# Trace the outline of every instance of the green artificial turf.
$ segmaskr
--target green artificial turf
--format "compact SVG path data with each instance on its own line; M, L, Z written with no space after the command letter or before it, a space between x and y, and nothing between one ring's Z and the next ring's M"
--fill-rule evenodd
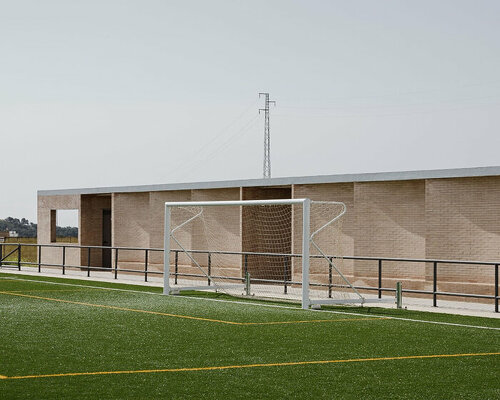
M369 308L330 308L336 313L307 311L289 304L279 307L268 307L250 302L226 302L228 296L204 294L195 299L190 296L160 296L157 288L61 279L0 274L0 374L8 379L0 379L0 399L81 398L139 398L317 398L378 399L382 398L491 399L500 397L500 355L492 355L361 361L294 365L265 365L288 363L431 355L443 355L500 352L500 320L494 319ZM215 367L222 366L244 366L260 364L260 366L224 369L42 377L38 375ZM453 323L498 328L488 329L419 322L415 320ZM246 323L313 321L327 321L252 325ZM50 282L91 286L55 285ZM377 317L409 318L414 321ZM102 289L106 287L124 289L119 291ZM10 379L16 376L34 376L21 379Z

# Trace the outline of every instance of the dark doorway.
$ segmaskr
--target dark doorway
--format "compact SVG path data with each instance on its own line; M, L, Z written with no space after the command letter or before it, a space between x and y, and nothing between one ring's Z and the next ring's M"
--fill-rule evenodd
M110 247L112 242L111 235L111 210L107 209L103 209L102 228L102 246L106 247ZM111 249L104 248L102 251L102 267L111 268L111 262L112 256Z

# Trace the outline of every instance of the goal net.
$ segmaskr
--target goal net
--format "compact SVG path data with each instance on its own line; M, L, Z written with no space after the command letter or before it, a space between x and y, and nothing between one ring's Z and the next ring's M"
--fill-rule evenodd
M312 201L308 199L291 199L285 200L216 201L202 202L165 202L165 221L164 294L174 294L184 290L214 290L232 295L296 301L301 301L304 309L315 304L344 303L363 303L365 298L351 285L352 265L344 262L342 255L342 246L349 240L341 234L342 217L346 211L345 203Z

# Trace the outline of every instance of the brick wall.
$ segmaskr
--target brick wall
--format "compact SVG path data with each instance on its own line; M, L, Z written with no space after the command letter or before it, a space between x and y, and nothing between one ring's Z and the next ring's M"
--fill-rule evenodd
M229 251L241 252L241 235L240 212L239 207L209 207L204 210L203 218L206 222L205 226L201 219L195 220L192 226L192 248L197 249L204 250L208 247L219 248L223 248ZM241 276L241 257L233 255L212 255L212 272L214 275L218 273L223 276L233 276L237 277ZM229 188L225 189L192 190L191 195L191 201L207 201L240 200L240 188ZM200 255L194 257L200 265L205 266L209 263L206 255ZM193 267L196 273L197 267Z
M127 247L135 247L146 248L150 247L150 233L151 229L150 218L150 193L146 192L144 193L114 193L112 196L112 237L114 246ZM118 262L125 268L134 269L140 265L141 270L143 268L145 256L145 251L125 250L119 250Z
M426 235L425 216L425 181L421 180L408 181L354 183L356 222L355 247L354 254L358 256L416 258L425 258ZM425 265L418 263L385 262L383 266L383 277L396 277L404 283L406 288L412 281L411 288L416 288L414 283L425 280ZM376 285L377 265L375 261L355 261L355 285ZM393 282L383 280L383 286L394 287ZM422 282L416 285L421 286Z
M343 255L472 260L500 260L500 177L480 177L379 182L358 182L296 185L276 188L236 188L140 193L116 193L112 195L113 246L163 247L163 218L165 201L188 201L253 199L260 198L308 197L314 200L343 201L347 206L347 213L343 219L341 235L334 245L320 239L326 252L333 253L340 251ZM85 244L100 244L99 212L109 205L109 197L72 195L68 196L40 196L38 202L39 244L50 243L50 210L80 208L80 243ZM493 268L455 265L439 265L440 290L492 294ZM247 223L246 231L239 208L231 210L211 209L206 211L205 217L214 228L210 236L227 250L242 251L241 236L243 232L251 233L252 229ZM402 280L405 288L426 289L432 288L432 265L383 262L383 286L392 288L397 280ZM339 267L356 285L376 285L377 262L371 261L356 261L342 260ZM293 252L301 253L301 210L294 207L292 213L291 235ZM328 266L327 262L313 262L311 266L312 281L326 282ZM241 276L241 257L229 256L218 261L232 274ZM187 246L202 248L207 246L203 239L201 222L197 221L192 228L192 242ZM144 252L122 252L120 261L143 263ZM56 250L44 250L43 260L55 261L59 256ZM160 270L162 262L162 255L150 254L150 263ZM301 272L299 260L294 260L292 279L299 279ZM192 270L193 266L189 259L183 259L179 262ZM198 256L199 263L206 264L206 256Z
M51 217L53 210L80 209L80 195L58 195L56 196L38 196L37 224L37 242L40 244L51 244ZM41 261L48 264L62 264L62 248L53 248L43 247ZM69 265L80 265L80 250L69 249L66 253L66 263ZM79 243L81 240L81 230L79 230Z
M426 257L465 260L495 261L500 259L500 177L480 177L472 178L438 179L428 180L426 187L426 216L427 236ZM486 287L494 282L493 267L489 266L466 266L454 264L443 264L438 267L439 281L438 290L458 291L463 289L465 285L469 287L469 291L493 293ZM427 280L431 279L433 266L429 265L427 271Z
M350 255L354 254L355 219L354 188L353 183L334 183L332 184L321 184L293 185L293 198L309 198L314 201L338 201L346 204L347 211L338 224L333 225L315 239L321 249L328 254L336 255L341 254ZM324 209L313 205L311 209L311 231L318 228L340 212L340 207L331 207ZM310 279L312 283L328 283L328 263L323 260L312 260L310 264ZM293 243L294 253L301 253L302 243L302 207L294 207ZM353 275L353 262L349 260L335 260L335 266L350 279ZM300 259L294 259L293 266L293 280L301 280L302 269ZM310 252L316 253L313 248Z
M153 248L163 248L164 232L164 222L165 202L184 201L191 201L191 190L186 190L184 191L173 191L151 192L149 204L150 212L150 246ZM153 267L159 269L163 270L163 253L152 252L150 259ZM188 238L183 236L182 241L191 240ZM184 263L188 263L188 260L180 260ZM172 263L174 262L172 254Z

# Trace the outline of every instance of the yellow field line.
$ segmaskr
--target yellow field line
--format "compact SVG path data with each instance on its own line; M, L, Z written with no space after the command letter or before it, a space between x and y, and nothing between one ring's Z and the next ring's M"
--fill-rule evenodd
M454 354L426 355L403 356L370 358L350 359L326 360L308 361L273 363L246 364L240 365L215 366L207 367L179 368L139 370L117 371L80 372L70 373L48 374L17 376L1 376L1 379L29 379L40 378L61 377L80 376L103 375L128 374L160 373L163 372L184 372L207 371L213 371L233 369L253 368L264 367L274 367L291 366L312 365L361 362L378 361L405 360L416 359L444 358L455 357L489 356L496 355L500 355L500 352L494 352L492 353L476 353Z
M0 294L31 298L66 303L80 305L103 308L123 311L136 312L157 315L179 318L204 321L209 322L213 322L232 325L246 326L251 325L276 325L283 324L306 323L331 322L337 322L367 320L375 320L388 319L386 318L379 318L375 317L369 318L352 318L336 319L314 320L290 321L264 322L237 322L190 316L152 311L146 310L134 309L122 307L90 303L67 300L17 293L6 291L0 291Z
M188 319L222 323L227 324L240 325L240 323L206 318L189 316L158 312L146 310L133 309L129 308L107 305L96 304L90 303L73 301L69 300L59 299L37 296L18 293L11 293L3 291L0 291L0 294L3 294L31 298L65 303L96 307L124 311L137 312L158 315L181 318Z

